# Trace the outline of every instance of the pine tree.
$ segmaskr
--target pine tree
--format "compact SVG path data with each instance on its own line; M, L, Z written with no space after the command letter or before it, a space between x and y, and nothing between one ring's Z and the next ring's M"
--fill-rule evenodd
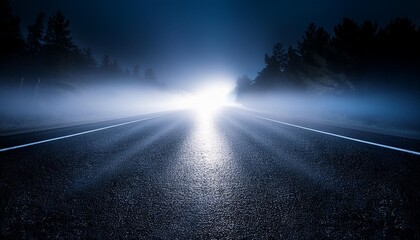
M288 73L294 73L298 72L301 64L301 57L298 55L297 50L292 47L289 47L287 53L287 61L286 65L287 65L286 69Z
M320 58L327 58L329 54L330 35L322 27L318 27L312 22L305 31L305 33L301 42L298 42L298 46L299 52L303 59L307 64L314 65L319 65Z
M10 4L8 0L0 0L0 60L11 60L7 58L9 58L17 55L23 52L24 48L24 41L20 29L20 19L14 15Z
M44 26L45 14L42 12L40 12L37 17L35 23L27 27L28 31L27 42L27 48L30 53L35 55L39 55L40 52L43 45L42 41L43 41Z
M265 55L265 61L266 65L262 71L258 73L258 75L255 80L255 87L262 89L278 86L280 82L287 63L287 55L281 43L278 43L273 46L272 55Z
M77 49L72 40L71 33L69 28L70 24L69 20L66 19L61 12L57 11L55 15L49 18L48 23L46 34L44 38L45 44L45 48L47 53L52 55L61 57L66 56L70 56Z
M111 63L108 55L106 53L103 57L103 58L101 62L100 68L104 71L108 71L110 67Z
M276 43L273 48L272 54L271 56L265 55L265 61L267 68L277 71L283 72L285 69L287 58L286 53L281 43Z
M82 49L81 53L83 62L83 66L84 68L92 70L92 69L96 68L97 64L95 58L93 56L92 50L89 48L84 48L86 49Z
M411 62L418 61L416 54L419 54L419 47L420 43L418 41L416 27L412 22L412 21L406 18L396 18L386 25L382 33L383 38L385 43L383 51L384 52L388 53L388 56L394 64L400 64L404 62L406 64Z

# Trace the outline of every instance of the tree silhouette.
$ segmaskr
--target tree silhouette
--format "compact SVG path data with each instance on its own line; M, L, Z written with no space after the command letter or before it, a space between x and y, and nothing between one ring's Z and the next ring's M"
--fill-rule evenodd
M392 21L379 33L380 37L383 42L383 47L388 50L386 52L384 48L384 52L388 54L387 58L389 59L391 64L398 65L400 68L402 64L409 64L413 62L417 62L420 55L420 51L418 32L415 25L407 18L397 18Z
M276 43L273 48L272 54L271 56L265 55L265 63L267 64L267 68L268 68L272 69L276 71L283 72L285 69L287 58L286 53L281 43Z
M301 40L297 42L298 48L289 47L286 53L282 48L281 44L276 44L273 49L272 55L265 55L265 66L258 74L254 81L247 85L245 80L238 78L236 91L238 96L244 96L241 92L270 91L274 89L289 89L304 90L312 86L316 86L321 89L330 89L326 92L333 92L342 93L347 91L352 94L356 92L367 92L359 90L372 86L402 86L420 90L420 29L407 18L396 18L384 27L379 28L377 22L365 21L360 24L348 18L344 18L339 24L335 26L331 35L324 29L312 23L307 27ZM394 77L384 80L385 75L390 75Z
M335 70L343 72L347 74L351 74L355 75L363 73L372 69L372 65L378 60L375 56L377 53L377 36L378 28L377 24L370 21L366 21L361 25L350 19L344 17L343 22L334 27L334 35L331 41L333 47L335 51L335 55L332 61L334 61Z
M352 67L357 61L356 57L358 48L360 45L359 27L356 22L345 17L341 23L334 27L334 35L331 41L333 46L336 51L336 57L335 61L339 71L345 71L349 73L353 71Z
M93 56L92 50L90 48L86 48L81 50L82 62L82 67L88 70L92 70L96 68L97 67L97 63L94 57Z
M258 88L277 87L281 79L282 74L285 69L287 61L287 56L285 51L281 43L278 43L273 46L272 55L265 55L265 61L266 65L262 71L258 73L258 75L255 80L255 87Z
M24 51L24 41L20 29L20 19L14 15L11 7L9 1L5 0L0 0L0 63L2 67L0 67L0 73L3 75L11 76L12 74L15 78L17 76L21 64L20 58Z
M109 68L111 64L109 57L107 54L105 54L102 59L100 67L103 71L107 71Z
M9 2L6 0L0 0L0 56L9 56L12 54L18 53L23 50L24 43L20 29L20 19L12 14L13 12Z
M72 39L69 28L70 22L64 17L59 10L55 15L49 18L48 23L48 27L44 38L45 42L45 47L46 51L50 51L54 53L61 54L69 55L73 51L75 50L75 46Z
M74 44L71 35L70 28L69 30L70 22L62 14L59 10L53 16L49 18L47 30L44 39L45 43L44 47L44 51L47 59L47 63L50 67L52 72L56 71L60 73L68 72L68 69L74 66L76 58L79 53L77 48Z
M295 90L301 90L306 88L306 85L304 79L305 75L307 71L304 68L305 66L300 55L297 50L292 47L289 47L287 53L287 60L285 69L284 73L284 77L290 81L290 86Z
M313 65L322 64L323 59L328 58L330 53L329 51L330 35L322 27L318 27L313 23L311 23L306 30L301 42L298 42L298 48L299 52L303 59L307 64Z
M379 51L378 46L378 36L377 36L379 28L377 22L368 21L364 21L359 28L359 36L360 38L358 48L359 48L358 53L357 60L358 66L362 72L368 72L370 67L372 69L378 62Z
M382 80L384 76L389 75L405 77L394 77L396 85L410 86L416 88L420 88L420 28L407 18L396 18L386 25L380 28L376 22L365 21L360 24L348 18L344 18L341 22L334 27L331 35L323 28L311 23L306 29L296 48L290 47L285 51L282 44L278 43L274 45L271 54L264 57L265 65L254 80L244 76L238 79L237 92L267 91L274 89L299 89L304 90L315 83L327 86L331 88L341 88L343 82L351 83L353 89L360 89L369 84L376 86L388 84L392 80ZM20 30L20 19L14 15L9 0L0 0L0 79L38 78L42 75L52 80L58 80L62 77L78 74L97 74L102 79L105 73L114 77L124 78L145 83L156 83L156 76L151 68L146 69L141 77L139 65L135 65L130 75L119 65L117 60L110 60L109 55L104 56L98 67L94 56L90 48L79 48L73 41L70 29L70 21L59 11L49 18L46 30L44 35L44 26L45 14L39 13L34 23L27 27L28 33L25 43ZM413 80L407 80L406 76L410 76Z
M301 72L302 64L302 59L297 50L292 47L289 47L287 52L287 56L286 71L288 74L297 74L300 70Z
M140 66L136 65L131 73L127 69L123 71L117 60L111 60L106 53L98 66L92 51L90 48L79 48L73 41L70 29L70 22L59 10L48 18L46 30L44 27L44 22L47 16L42 12L40 12L33 23L27 26L27 36L25 42L20 31L20 22L19 18L13 15L12 9L8 0L0 0L0 80L6 82L15 84L17 82L21 83L23 78L27 81L37 82L41 79L46 79L46 82L61 81L76 81L76 79L90 79L94 80L95 76L99 79L107 79L108 76L114 79L124 79L127 81L134 81L161 86L156 82L156 78L152 69L147 69L142 77L140 74ZM88 78L82 77L88 74ZM142 78L144 81L137 81Z
M42 12L40 12L37 17L35 23L27 27L28 32L27 41L27 48L30 54L37 55L39 55L42 49L43 45L44 23L45 18L45 14Z

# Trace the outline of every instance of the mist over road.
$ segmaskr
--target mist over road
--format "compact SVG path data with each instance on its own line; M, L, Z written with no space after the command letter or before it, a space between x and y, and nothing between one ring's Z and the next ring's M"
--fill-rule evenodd
M212 238L284 238L288 239L341 238L380 238L396 236L411 238L419 237L420 197L420 159L418 155L333 136L256 117L254 113L228 108L210 116L189 111L180 111L16 135L0 137L0 149L31 143L35 144L0 152L0 238L123 238L167 239ZM314 124L308 128L418 152L419 141L328 126L318 126Z

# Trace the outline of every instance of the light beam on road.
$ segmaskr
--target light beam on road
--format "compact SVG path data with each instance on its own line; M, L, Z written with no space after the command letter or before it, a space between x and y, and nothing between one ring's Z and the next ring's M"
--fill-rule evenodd
M191 132L185 140L179 152L179 159L170 171L173 182L171 194L177 199L175 201L187 206L194 206L196 211L200 213L200 221L205 223L210 222L216 227L230 227L234 226L236 200L239 198L235 194L237 193L237 189L242 187L240 168L237 164L230 146L221 132L218 126L218 117L206 118L196 114L191 123L193 127ZM193 220L189 214L184 217L184 218ZM178 192L186 192L189 194L179 195Z

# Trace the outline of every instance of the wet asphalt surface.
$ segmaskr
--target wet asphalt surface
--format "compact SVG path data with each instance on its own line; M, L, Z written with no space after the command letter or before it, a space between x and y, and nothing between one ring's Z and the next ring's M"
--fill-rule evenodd
M420 238L420 157L410 154L368 145L291 127L255 118L241 111L227 109L218 113L214 118L208 118L189 112L168 113L152 119L65 139L0 153L0 239L220 239L351 239L370 238L379 239ZM4 137L0 137L1 148L101 127L114 123L107 122ZM358 132L359 136L371 137L372 133ZM381 136L384 141L398 141L391 137ZM404 139L411 146L418 145Z

